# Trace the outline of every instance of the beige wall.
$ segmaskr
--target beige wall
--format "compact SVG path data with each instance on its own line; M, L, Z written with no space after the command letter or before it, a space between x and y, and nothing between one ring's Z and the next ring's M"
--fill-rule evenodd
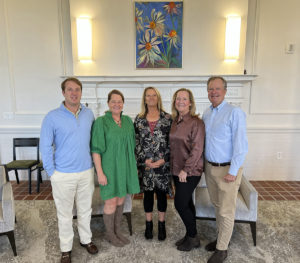
M130 0L70 0L74 62L74 71L76 75L117 75L121 76L136 75L198 75L221 74L243 74L244 66L244 56L246 33L248 0L228 0L224 1L216 0L184 0L183 5L183 68L175 70L148 70L145 74L145 70L135 70L135 36L134 13L134 1ZM93 20L93 63L89 64L80 63L77 58L76 51L76 28L75 19L81 15L89 15ZM237 62L233 63L224 62L225 24L225 17L230 14L241 14L242 20L240 58Z
M56 107L63 99L60 89L61 76L74 74L81 75L114 76L119 81L118 76L141 76L153 77L152 81L168 96L181 84L174 81L160 83L160 78L167 77L174 78L180 76L184 77L217 74L242 74L244 67L249 74L259 75L246 89L239 88L239 92L233 94L232 99L243 103L248 119L249 152L245 165L246 176L252 179L299 180L300 160L299 150L300 144L300 105L299 101L300 53L299 24L300 0L242 0L184 0L183 57L183 69L171 70L135 70L133 8L133 0L91 0L81 1L71 0L71 21L68 16L68 0L0 0L0 161L4 163L12 159L12 137L38 136L41 122L46 112ZM91 13L94 21L94 64L88 66L80 64L76 57L76 46L72 47L69 20L73 26L74 18L82 13ZM236 64L225 64L223 60L225 16L232 12L241 12L243 25L241 45L241 58ZM205 92L203 85L205 76L201 85L191 84L192 88L197 92L199 105L206 102L199 94ZM106 89L121 86L126 91L132 88L132 83L107 83ZM290 42L295 44L295 54L285 54L284 47ZM136 86L143 87L151 82L150 78L145 83L142 77ZM137 100L127 107L132 109L139 108Z

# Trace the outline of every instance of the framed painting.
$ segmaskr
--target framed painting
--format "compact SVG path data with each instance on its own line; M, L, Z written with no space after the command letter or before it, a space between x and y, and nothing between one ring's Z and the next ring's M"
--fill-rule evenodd
M183 2L135 2L135 14L136 36L136 69L175 68L182 68L182 26L183 6Z

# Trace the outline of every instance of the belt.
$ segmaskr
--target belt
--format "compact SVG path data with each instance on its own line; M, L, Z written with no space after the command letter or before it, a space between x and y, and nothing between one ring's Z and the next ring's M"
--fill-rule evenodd
M231 164L230 162L221 163L217 163L208 161L208 163L209 163L213 166L217 166L218 167L223 166L227 166Z

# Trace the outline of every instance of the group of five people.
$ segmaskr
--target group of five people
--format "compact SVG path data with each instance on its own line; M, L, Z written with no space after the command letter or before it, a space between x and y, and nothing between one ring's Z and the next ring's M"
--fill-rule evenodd
M208 97L212 105L204 112L202 120L196 113L195 101L191 90L182 88L176 91L172 101L172 116L164 110L160 93L155 87L149 87L144 90L141 106L141 111L136 117L133 123L130 117L122 114L125 98L119 90L112 90L108 95L108 112L94 121L93 113L81 103L82 85L77 78L69 78L63 81L61 85L64 100L59 108L49 112L44 119L41 130L40 143L43 165L50 178L57 211L60 245L62 253L61 262L71 262L71 254L73 242L72 213L74 201L77 207L78 227L81 246L85 247L89 253L96 254L98 249L91 239L92 235L90 227L92 197L94 189L94 164L100 187L100 194L104 204L104 213L103 218L106 229L105 238L113 245L119 247L129 244L130 240L121 233L121 222L126 194L135 194L140 192L139 176L144 197L143 201L146 221L145 239L153 239L153 227L152 216L155 193L157 198L158 222L158 239L162 241L166 238L165 216L167 208L167 195L172 196L172 177L175 185L174 205L185 226L186 234L175 243L179 251L189 251L200 246L196 225L196 213L192 196L204 170L210 196L216 212L217 238L205 247L208 251L215 251L208 261L208 263L223 262L227 255L227 249L233 230L236 200L241 178L242 166L248 147L247 143L245 113L239 108L231 105L225 101L227 86L226 80L219 76L210 77L207 83Z

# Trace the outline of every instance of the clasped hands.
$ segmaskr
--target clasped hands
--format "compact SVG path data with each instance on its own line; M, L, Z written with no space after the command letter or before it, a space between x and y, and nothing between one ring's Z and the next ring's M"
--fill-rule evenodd
M145 163L146 167L153 168L158 168L164 164L165 163L164 159L160 159L155 162L154 162L150 159L146 159Z

